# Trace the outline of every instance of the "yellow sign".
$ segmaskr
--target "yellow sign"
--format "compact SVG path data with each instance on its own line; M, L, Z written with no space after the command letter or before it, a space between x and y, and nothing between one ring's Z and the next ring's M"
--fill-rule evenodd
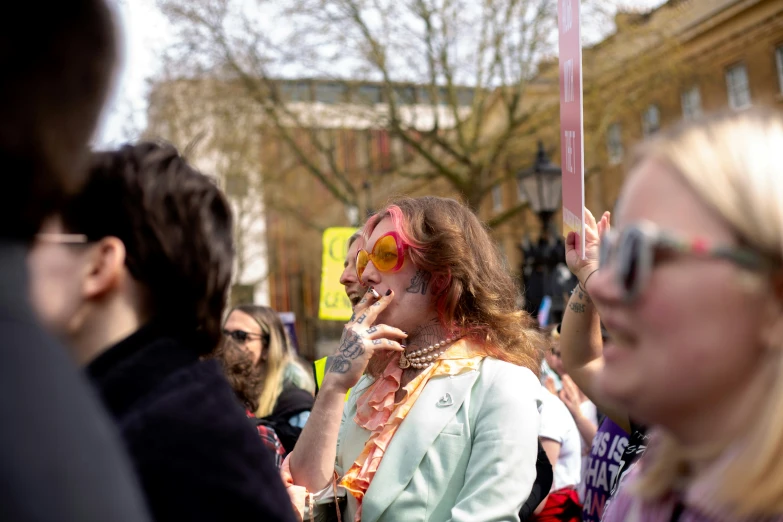
M344 269L344 264L347 251L348 239L357 230L349 227L333 227L325 230L323 236L322 274L319 312L319 318L325 320L346 321L350 319L352 312L351 304L342 285L339 280Z

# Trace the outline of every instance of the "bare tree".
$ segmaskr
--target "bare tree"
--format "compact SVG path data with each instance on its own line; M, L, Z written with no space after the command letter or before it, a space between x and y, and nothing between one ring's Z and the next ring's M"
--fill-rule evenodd
M528 101L528 88L542 59L555 55L557 3L550 0L290 0L248 2L228 0L157 0L177 32L178 46L170 52L182 77L221 79L224 90L218 94L225 100L243 98L245 109L258 115L266 137L280 140L304 171L345 207L361 207L362 178L347 171L329 134L318 130L359 127L385 130L411 152L408 162L395 168L398 177L425 182L445 182L452 193L461 195L471 208L477 209L495 186L514 175L506 169L508 155L521 140L535 141L536 117L542 115L534 97ZM334 105L304 109L280 79L307 77L353 84L369 81L380 87L381 100L364 98L361 88L352 89ZM583 1L584 23L608 25L609 2ZM521 205L505 215L508 219L525 206ZM551 124L551 103L545 120Z

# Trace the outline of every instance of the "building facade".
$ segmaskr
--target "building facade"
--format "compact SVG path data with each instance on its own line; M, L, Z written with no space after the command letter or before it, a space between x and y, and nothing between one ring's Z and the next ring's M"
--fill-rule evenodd
M649 13L619 13L616 18L617 31L606 39L583 51L584 93L586 205L597 215L613 208L620 191L634 146L645 137L684 120L719 111L740 111L755 105L783 111L783 2L776 0L671 0ZM537 241L541 228L538 218L528 211L492 231L511 265L518 273L523 261L520 240ZM480 211L487 222L512 208L525 198L515 180L509 180ZM535 135L545 143L550 157L558 164L560 155L559 126L555 115L552 126L539 129ZM540 78L553 84L547 100L557 102L557 63L541 66ZM508 168L519 170L533 163L534 151L529 149L529 156L515 158ZM553 220L560 226L560 215Z
M396 85L390 90L379 84L304 79L278 81L276 94L285 100L290 110L282 124L270 125L269 116L234 93L231 83L211 80L178 80L158 83L151 93L148 135L166 138L190 153L200 169L214 173L231 198L237 214L238 260L234 300L268 304L280 312L294 312L303 356L313 358L332 352L343 325L318 320L321 247L321 235L325 227L355 225L393 196L431 194L467 200L472 194L459 193L441 178L427 178L427 165L406 143L388 131L388 96L393 96L409 126L431 129L436 120L443 139L453 139L448 130L454 121L454 102L460 119L470 114L474 92L467 88L438 92L415 85ZM783 3L779 0L671 0L649 13L618 13L615 33L583 51L586 203L595 214L614 208L634 146L645 137L678 122L712 112L762 106L783 110ZM510 141L514 142L488 175L501 180L476 210L488 224L510 270L520 276L524 259L522 244L539 241L542 227L537 216L529 210L515 173L532 165L539 139L555 164L560 162L558 67L556 60L539 64L537 77L529 81L521 109L531 115ZM493 113L491 95L478 132L489 137L503 135L506 118L500 103ZM559 236L560 216L555 215L551 239ZM318 172L329 177L319 181Z

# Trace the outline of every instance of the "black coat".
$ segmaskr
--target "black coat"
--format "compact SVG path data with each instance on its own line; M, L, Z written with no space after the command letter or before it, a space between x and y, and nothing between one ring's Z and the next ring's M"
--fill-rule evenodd
M44 332L34 316L28 301L28 283L26 265L26 249L23 245L0 242L0 420L0 521L71 522L138 522L149 520L132 468L109 418L85 380L67 354L66 349Z
M263 419L259 419L259 423L271 426L275 431L285 450L286 454L290 453L294 448L303 428L292 426L289 421L293 417L301 413L311 411L314 403L314 397L310 392L300 389L291 384L286 384L277 400L274 408L271 414Z
M168 333L161 326L150 324L102 354L89 365L88 372L116 420L138 473L152 513L156 521L239 521L294 520L291 504L272 459L223 376L218 362L214 360L201 361L188 347L190 342L185 336Z

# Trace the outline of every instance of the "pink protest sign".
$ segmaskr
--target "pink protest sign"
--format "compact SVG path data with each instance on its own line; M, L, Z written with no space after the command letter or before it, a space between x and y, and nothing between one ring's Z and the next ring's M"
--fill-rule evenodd
M561 144L562 191L564 230L564 236L572 231L578 233L581 240L580 250L584 256L583 214L584 204L584 161L582 79L582 60L580 10L580 0L558 0L559 58Z

